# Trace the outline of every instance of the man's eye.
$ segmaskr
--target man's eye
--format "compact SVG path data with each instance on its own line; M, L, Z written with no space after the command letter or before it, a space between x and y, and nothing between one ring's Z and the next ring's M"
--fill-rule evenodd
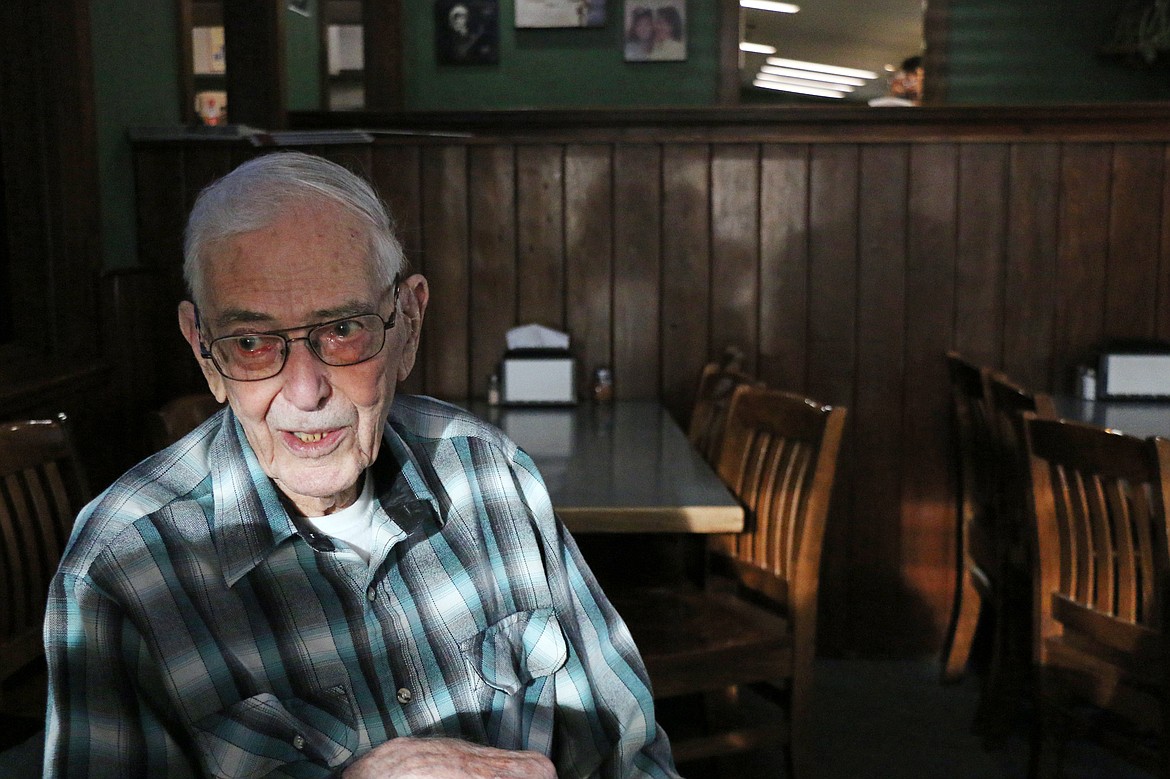
M328 331L325 336L331 339L346 339L360 334L366 329L364 324L359 319L348 319L337 322L330 326Z
M230 341L234 346L234 350L240 357L252 357L264 354L273 350L281 340L257 335L247 335L234 338Z

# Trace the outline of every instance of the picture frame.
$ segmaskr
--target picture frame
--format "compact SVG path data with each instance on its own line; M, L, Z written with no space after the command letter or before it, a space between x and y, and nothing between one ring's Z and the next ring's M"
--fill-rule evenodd
M604 27L606 20L606 0L515 0L515 28L563 28Z
M441 65L474 65L497 64L499 60L499 23L498 0L436 0L434 6L436 61Z
M624 23L624 59L628 62L648 62L685 61L687 57L687 31L686 0L625 0L623 17Z

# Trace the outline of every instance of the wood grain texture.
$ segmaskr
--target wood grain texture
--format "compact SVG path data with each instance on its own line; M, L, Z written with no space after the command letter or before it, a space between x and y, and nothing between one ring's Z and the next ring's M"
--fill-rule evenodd
M1170 336L1170 176L1170 138L1135 141L1103 126L1092 139L1011 134L953 133L891 138L878 126L874 139L775 133L757 144L739 127L693 127L660 140L656 128L583 128L564 140L514 138L514 131L468 139L394 136L354 153L396 215L411 264L428 276L433 290L420 365L405 389L452 397L482 395L507 327L536 316L569 331L583 383L599 364L613 367L619 397L659 399L685 425L700 365L732 341L745 350L749 366L770 385L851 408L825 550L820 640L823 651L925 652L937 648L949 616L954 577L954 491L944 352L956 347L1038 391L1069 392L1075 367L1108 338ZM143 229L142 264L177 273L175 229L199 184L255 151L246 146L206 144L138 147L138 181Z

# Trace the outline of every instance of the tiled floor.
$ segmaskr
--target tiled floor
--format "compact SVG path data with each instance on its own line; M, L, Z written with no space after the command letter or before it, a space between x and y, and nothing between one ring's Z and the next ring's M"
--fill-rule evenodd
M985 749L970 727L978 695L977 680L973 677L955 685L939 685L937 666L933 659L914 660L821 660L817 669L817 690L813 705L815 774L807 779L1020 779L1026 777L1027 747L1025 733L1014 734L993 750ZM1149 775L1129 766L1090 744L1071 743L1065 764L1067 779L1151 779ZM687 779L706 779L706 775L723 779L780 779L783 775L779 754L765 753L721 764L705 775L689 771ZM4 779L34 779L40 775L41 750L38 736L0 755L0 776Z

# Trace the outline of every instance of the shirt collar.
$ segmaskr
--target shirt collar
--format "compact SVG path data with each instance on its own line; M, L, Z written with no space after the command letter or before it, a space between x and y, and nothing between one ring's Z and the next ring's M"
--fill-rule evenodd
M238 419L230 409L225 413L224 422L211 444L209 456L214 504L211 532L227 585L232 586L260 563L276 548L294 535L305 535L309 525L299 528L281 502L277 488L263 471ZM403 533L410 534L424 521L436 521L440 527L446 522L446 514L427 483L433 468L419 457L387 423L379 456L373 467L376 485L381 485L377 498L388 520L397 524Z

